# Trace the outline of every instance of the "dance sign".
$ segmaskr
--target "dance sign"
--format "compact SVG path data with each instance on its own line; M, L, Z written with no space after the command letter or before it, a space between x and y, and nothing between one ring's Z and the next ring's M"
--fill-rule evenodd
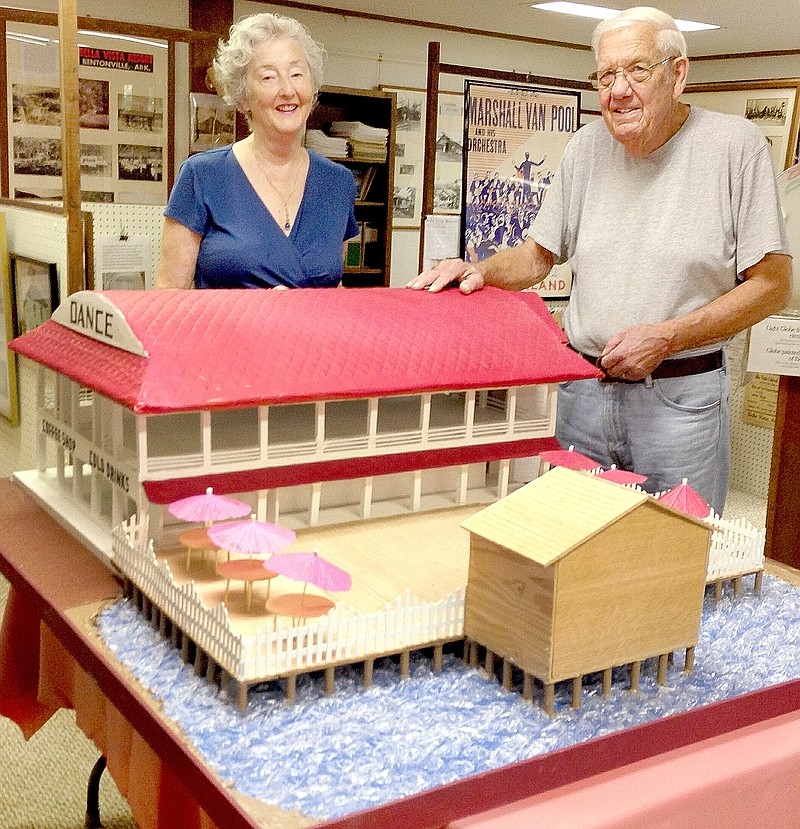
M527 237L527 231L537 214L567 143L579 126L580 92L559 92L522 85L501 85L466 80L464 112L464 153L462 199L463 233L462 245L464 258L470 261L480 261L503 249L521 244ZM562 299L569 296L571 285L571 273L568 265L557 266L537 290L546 299Z

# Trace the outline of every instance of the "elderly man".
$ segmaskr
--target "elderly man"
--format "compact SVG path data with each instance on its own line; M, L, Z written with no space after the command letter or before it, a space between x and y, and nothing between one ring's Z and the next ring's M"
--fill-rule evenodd
M489 284L515 290L538 284L555 264L569 260L574 276L572 296L563 320L572 347L602 368L606 378L564 384L559 388L557 438L607 466L613 464L648 476L647 488L655 493L680 483L685 477L719 514L726 499L729 467L729 381L722 345L732 336L787 305L791 284L791 264L768 145L758 128L742 118L705 111L679 101L689 72L685 41L672 18L656 9L638 6L599 24L592 40L598 68L591 78L599 93L603 121L585 126L572 138L526 242L473 265L451 259L410 281L409 287L437 291L456 281L465 294Z

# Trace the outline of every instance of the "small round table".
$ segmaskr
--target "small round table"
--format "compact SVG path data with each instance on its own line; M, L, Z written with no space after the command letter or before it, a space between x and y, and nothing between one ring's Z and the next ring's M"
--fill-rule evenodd
M205 556L204 550L217 550L217 545L209 538L206 527L200 527L186 530L178 536L178 540L181 545L187 548L187 561L186 563L187 571L190 567L192 554L195 549Z
M294 624L307 618L317 618L326 614L336 605L333 601L326 597L313 594L296 594L284 594L267 600L265 609L273 614L291 617Z
M254 581L270 580L278 574L264 567L265 558L240 558L218 563L216 568L219 575L227 580L225 589L224 600L227 606L230 583L231 579L244 581L245 585L246 607L249 612L252 599L252 586ZM269 597L269 584L268 586L267 597Z

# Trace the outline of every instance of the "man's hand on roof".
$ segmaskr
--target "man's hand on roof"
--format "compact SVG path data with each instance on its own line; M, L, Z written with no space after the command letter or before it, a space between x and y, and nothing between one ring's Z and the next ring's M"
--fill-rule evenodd
M460 259L444 259L434 269L422 272L408 283L406 287L418 290L424 289L433 292L437 292L451 285L457 284L462 293L469 294L484 287L484 278L477 266Z

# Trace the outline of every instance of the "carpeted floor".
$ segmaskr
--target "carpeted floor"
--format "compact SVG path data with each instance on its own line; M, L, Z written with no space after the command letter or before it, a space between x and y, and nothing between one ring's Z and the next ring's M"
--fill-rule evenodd
M78 728L72 711L60 710L26 743L14 722L0 717L0 829L83 829L86 809L86 797L88 777L99 755L97 750ZM108 773L103 773L100 787L100 814L105 829L135 829L136 825L125 802ZM0 618L4 612L8 586L7 581L0 576Z

